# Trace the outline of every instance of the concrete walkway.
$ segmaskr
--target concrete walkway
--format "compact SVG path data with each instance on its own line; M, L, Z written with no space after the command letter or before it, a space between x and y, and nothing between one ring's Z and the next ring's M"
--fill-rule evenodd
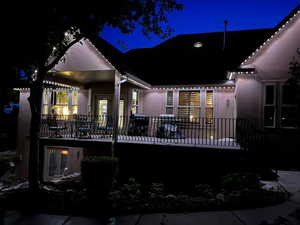
M276 223L276 225L282 224L285 225L299 225L300 221L295 218L293 214L297 209L300 210L300 172L279 171L279 183L287 190L293 194L288 201L278 205L269 207L245 210L201 212L197 213L171 214L157 214L135 215L112 218L108 221L103 218L96 218L74 217L37 214L39 215L22 215L12 212L6 213L4 221L4 225L94 225L99 224L108 225L106 224L115 225L203 225L249 225L272 224L276 219L281 221L280 223Z

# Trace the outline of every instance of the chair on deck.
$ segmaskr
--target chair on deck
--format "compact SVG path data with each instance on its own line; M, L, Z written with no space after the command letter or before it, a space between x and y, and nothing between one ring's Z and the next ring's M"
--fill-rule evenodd
M128 130L128 135L133 136L148 136L149 119L150 118L140 114L134 114L136 115L132 115L130 118Z
M91 137L92 129L92 121L87 117L76 117L75 122L75 126L76 136L80 138L89 138Z
M50 132L50 137L62 137L61 131L66 129L66 128L65 124L61 121L57 120L57 116L55 115L53 116L48 116L47 121L48 128ZM53 134L54 132L54 136Z

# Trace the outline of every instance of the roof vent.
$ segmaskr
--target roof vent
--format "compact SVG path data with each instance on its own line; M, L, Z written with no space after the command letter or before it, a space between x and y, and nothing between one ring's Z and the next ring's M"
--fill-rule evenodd
M195 42L193 46L196 48L200 48L204 45L200 42Z

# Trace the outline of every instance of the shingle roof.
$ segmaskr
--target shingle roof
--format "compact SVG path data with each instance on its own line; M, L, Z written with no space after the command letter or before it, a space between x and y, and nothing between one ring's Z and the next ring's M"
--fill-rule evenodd
M273 33L274 29L259 29L255 30L229 31L227 35L226 49L223 51L224 32L179 35L170 39L153 48L132 50L126 53L127 62L133 73L152 85L193 84L213 83L226 79L226 71L237 68L245 58ZM193 45L197 42L202 42L202 47L196 49Z
M124 54L107 42L98 36L88 37L100 52L123 74L128 72L153 85L174 85L197 84L219 84L226 79L226 71L237 69L240 65L251 53L274 33L276 29L288 20L296 12L300 9L299 5L274 28L249 30L233 31L227 32L226 42L226 46L225 50L223 49L224 33L220 32L193 34L178 35L152 48L134 49ZM203 47L197 48L193 47L196 42L200 42Z

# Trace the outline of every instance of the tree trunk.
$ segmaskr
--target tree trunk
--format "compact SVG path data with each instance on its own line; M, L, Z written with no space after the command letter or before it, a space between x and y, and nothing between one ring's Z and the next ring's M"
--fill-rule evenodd
M32 192L36 192L38 190L39 182L39 152L40 136L41 114L42 101L43 87L43 79L44 75L43 72L38 72L37 79L30 87L30 97L28 98L30 105L31 112L30 135L30 139L29 162L29 187Z

